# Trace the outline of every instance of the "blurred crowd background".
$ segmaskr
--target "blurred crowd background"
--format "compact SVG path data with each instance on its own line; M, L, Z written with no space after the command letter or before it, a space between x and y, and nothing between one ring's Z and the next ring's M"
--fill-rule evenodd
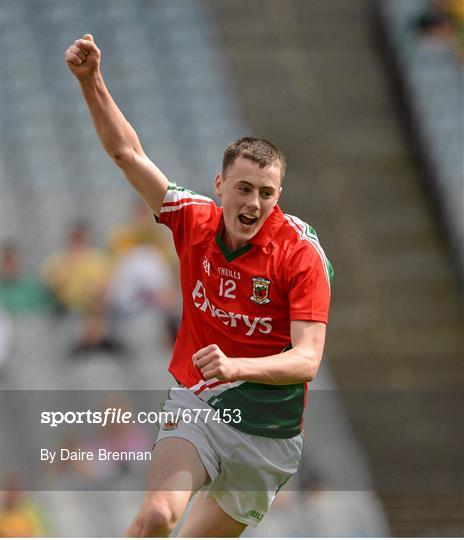
M336 271L325 361L312 388L305 422L308 439L300 473L278 497L269 517L247 536L463 536L462 338L463 228L463 121L464 3L459 0L117 0L109 1L3 0L1 6L2 66L1 249L0 364L3 391L101 390L119 391L110 403L132 406L121 390L165 390L174 382L166 371L181 313L177 259L167 230L157 224L101 148L76 83L64 64L64 51L74 39L91 32L102 53L102 70L113 96L140 136L144 149L173 182L210 196L226 144L246 134L266 137L282 148L289 164L281 206L314 226ZM118 536L133 517L143 494L145 464L116 463L95 471L84 467L56 468L34 489L21 467L25 460L34 460L22 435L25 425L32 438L39 427L18 408L2 415L2 443L0 536ZM66 447L150 448L156 433L135 427L105 431L84 441L69 431ZM77 491L66 490L68 475L80 479Z

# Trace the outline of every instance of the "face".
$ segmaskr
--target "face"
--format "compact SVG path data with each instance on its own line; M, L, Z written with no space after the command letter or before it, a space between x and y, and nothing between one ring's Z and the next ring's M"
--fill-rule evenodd
M281 171L279 165L273 165L262 168L256 163L240 155L226 171L225 175L220 174L215 178L216 193L222 201L224 222L225 226L223 239L231 250L235 250L247 244L258 232L278 201L281 191Z

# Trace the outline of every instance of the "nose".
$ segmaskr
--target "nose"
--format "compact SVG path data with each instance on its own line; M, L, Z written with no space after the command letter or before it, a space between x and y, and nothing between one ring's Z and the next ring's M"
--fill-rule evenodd
M251 192L249 197L247 201L247 210L253 212L259 209L259 197L258 193L254 192Z

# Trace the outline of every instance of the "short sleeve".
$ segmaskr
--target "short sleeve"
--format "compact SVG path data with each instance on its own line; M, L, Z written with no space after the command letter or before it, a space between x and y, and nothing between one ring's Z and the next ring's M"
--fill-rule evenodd
M217 208L215 203L212 199L194 192L170 183L164 200L161 207L159 216L155 216L156 221L165 225L172 231L175 245L177 253L180 255L185 245L190 245L195 239L202 227L210 221Z
M302 320L322 322L327 324L331 292L330 286L333 273L332 267L319 244L306 242L290 258L288 269L288 275L290 314L290 320Z

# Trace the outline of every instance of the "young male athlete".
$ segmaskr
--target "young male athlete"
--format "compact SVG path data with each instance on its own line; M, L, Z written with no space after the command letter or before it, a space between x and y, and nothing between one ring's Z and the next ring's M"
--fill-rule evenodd
M141 510L126 535L140 537L169 535L182 515L192 495L204 486L207 492L198 494L188 517L180 531L180 536L239 536L247 526L259 523L268 510L276 493L298 468L303 446L302 421L308 381L314 379L322 357L328 313L332 270L313 229L297 218L283 213L278 205L285 168L285 158L274 145L262 139L247 137L234 142L225 151L222 171L215 179L215 190L222 203L220 208L210 199L173 185L145 154L135 132L116 105L106 87L100 71L100 53L91 35L87 34L67 48L65 56L68 67L78 80L103 147L152 209L158 221L171 228L181 264L181 282L183 297L183 317L169 369L180 385L171 390L163 410L172 412L176 420L168 422L161 428L150 465L147 490Z

